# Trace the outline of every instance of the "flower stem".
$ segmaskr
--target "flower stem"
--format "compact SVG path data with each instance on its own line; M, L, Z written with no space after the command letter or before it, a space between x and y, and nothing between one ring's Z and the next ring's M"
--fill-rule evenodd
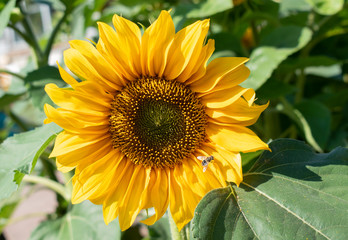
M179 231L170 212L168 213L168 217L170 228L172 240L187 240L191 239L189 238L190 234L189 229L189 224L187 224L179 233Z
M188 223L188 224L184 226L182 230L180 231L180 235L182 240L189 240L190 238L190 223Z
M63 185L56 182L47 178L38 176L29 175L25 175L23 178L23 180L24 182L40 184L43 185L48 188L51 189L62 196L65 200L69 201L71 197L70 198L70 194L66 191L66 189Z
M168 213L168 217L170 228L172 239L173 240L181 240L181 237L178 229L170 212Z

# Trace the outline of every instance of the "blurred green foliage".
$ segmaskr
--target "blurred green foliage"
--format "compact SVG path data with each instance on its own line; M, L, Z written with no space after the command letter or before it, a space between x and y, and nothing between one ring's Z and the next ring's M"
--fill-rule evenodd
M50 81L63 86L56 66L48 66L48 61L54 44L66 41L66 39L85 39L87 35L94 41L98 40L97 22L101 21L111 24L112 15L118 14L145 27L155 20L162 9L170 10L176 27L180 29L199 19L210 18L211 26L208 37L216 40L216 50L212 58L227 56L250 57L248 64L252 75L241 85L256 89L259 104L270 101L270 105L252 128L264 141L281 138L291 138L305 141L319 153L329 152L339 146L348 147L348 4L346 0L247 0L243 1L231 0L154 0L147 1L135 0L13 0L8 1L0 0L0 38L6 26L13 29L32 49L33 55L24 69L19 73L13 73L6 69L0 69L0 78L11 78L10 86L0 88L0 143L15 133L25 132L41 125L44 118L43 104L50 101L42 87ZM52 31L38 35L35 31L35 23L28 9L36 4L48 5L52 16ZM35 170L37 175L46 176L55 182L54 163L44 153L39 159L43 162ZM166 239L163 223L158 223L158 229L151 227L149 239ZM12 186L2 191L3 196L8 196L14 191L13 174L7 172L0 175L2 181L10 181ZM15 205L11 201L9 204L1 204L0 219L9 219ZM32 239L44 239L48 223L44 223L32 234ZM67 221L67 216L56 218L50 215L53 230L65 233L59 226L60 222ZM245 170L249 169L256 160L257 154L243 154ZM11 170L23 172L22 166L16 164ZM64 201L57 195L58 202L66 208ZM42 152L40 143L34 150ZM78 210L73 207L72 214L79 214ZM1 147L0 154L8 154ZM138 226L129 231L139 231ZM81 226L76 223L78 228L83 228L84 221ZM18 142L19 147L25 143ZM50 144L46 151L50 152ZM82 214L79 218L87 217Z

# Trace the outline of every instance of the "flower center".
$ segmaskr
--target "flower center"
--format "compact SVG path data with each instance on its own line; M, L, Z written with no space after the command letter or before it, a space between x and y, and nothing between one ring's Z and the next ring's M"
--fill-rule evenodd
M136 164L141 164L145 166L157 167L161 168L166 167L173 167L187 157L204 141L205 137L206 116L204 107L192 91L187 87L184 84L159 78L144 77L144 78L129 82L121 91L116 94L111 104L110 129L114 148L118 148L132 161Z

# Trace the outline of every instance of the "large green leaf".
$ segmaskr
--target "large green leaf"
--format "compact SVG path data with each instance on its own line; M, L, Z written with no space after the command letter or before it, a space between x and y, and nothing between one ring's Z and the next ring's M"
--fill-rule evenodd
M102 207L91 203L85 200L84 202L73 206L72 210L63 217L58 219L44 221L37 227L31 235L31 240L71 240L75 239L92 240L98 239L109 240L116 240L120 239L121 232L117 221L114 221L108 225L105 225L102 214Z
M307 56L309 57L293 58L289 58L282 63L279 67L278 69L279 71L288 72L294 71L297 69L299 69L311 67L323 67L323 66L327 67L339 64L340 63L338 60L325 56Z
M342 9L344 4L344 0L306 0L314 9L314 10L320 14L325 15L332 15L336 13Z
M295 108L300 111L302 115L305 119L309 126L312 134L314 138L321 148L325 149L327 143L329 138L330 133L331 121L331 114L329 109L324 105L317 101L311 100L306 100L296 104Z
M48 96L44 90L45 85L49 83L54 83L58 85L60 87L62 87L66 85L64 81L62 80L60 76L59 71L56 67L50 66L45 66L31 72L26 76L25 81L26 83L30 84L30 88L29 90L33 104L34 106L38 108L42 111L45 103L49 103L49 104L53 105L53 103Z
M282 104L277 105L277 109L286 115L294 121L299 128L303 134L307 142L317 151L322 152L325 148L330 134L331 116L330 110L324 105L318 101L310 100L305 100L297 104L296 104L295 108L284 100Z
M220 189L216 189L207 194L198 205L195 211L192 230L195 238L200 239L321 239L345 239L348 233L348 148L338 148L327 154L317 154L307 145L300 141L287 139L279 139L270 144L271 152L265 151L253 167L244 175L244 179L239 188L232 186Z
M7 3L3 9L0 9L1 10L0 15L0 37L1 37L4 30L7 25L10 18L12 9L15 7L16 0L11 0L7 2Z
M245 82L241 84L244 87L250 88L257 89L265 83L272 73L282 61L286 59L290 55L294 53L306 45L310 41L312 34L311 29L295 26L283 26L276 29L265 37L261 42L259 47L255 48L251 54L250 60L247 64L251 71L249 78Z
M10 196L17 188L24 174L29 174L35 165L38 158L48 145L55 137L57 132L61 131L60 127L52 123L51 123L27 132L15 135L12 137L6 139L0 146L0 199Z
M257 94L258 98L268 100L276 99L280 97L285 96L296 91L296 87L293 86L289 84L279 81L275 80L277 79L271 78L263 85L258 89Z
M232 0L207 0L201 2L197 4L185 4L179 5L176 9L174 14L177 16L178 15L184 15L188 18L203 18L211 16L220 12L222 12L232 8L233 6Z

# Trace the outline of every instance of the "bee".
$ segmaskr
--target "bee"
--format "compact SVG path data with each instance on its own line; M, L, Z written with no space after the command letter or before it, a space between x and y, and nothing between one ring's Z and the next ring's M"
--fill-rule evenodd
M205 172L208 167L208 165L213 159L214 161L214 157L212 156L198 156L197 159L203 162L201 163L203 167L203 172Z

